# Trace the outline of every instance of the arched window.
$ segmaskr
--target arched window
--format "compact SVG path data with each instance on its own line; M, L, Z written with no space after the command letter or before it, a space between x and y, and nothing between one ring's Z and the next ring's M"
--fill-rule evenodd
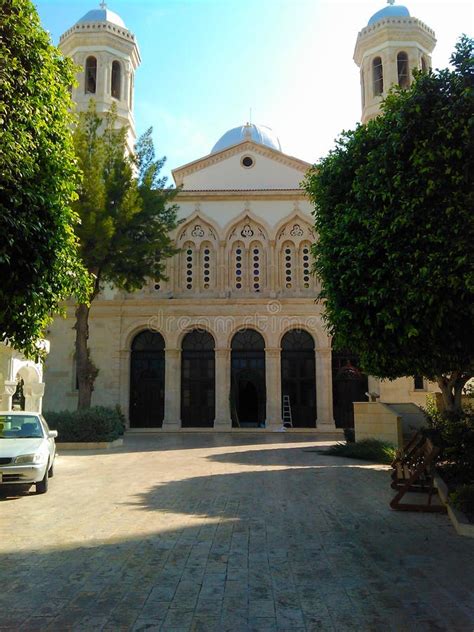
M247 286L247 282L246 281L248 264L247 266L248 253L243 242L236 242L233 247L231 258L231 263L230 267L231 271L231 284L233 288L240 291L245 290Z
M87 57L85 68L85 93L95 94L97 85L97 60L94 56Z
M191 290L195 289L195 263L196 265L195 247L193 243L189 242L185 244L181 257L182 265L181 264L183 288L186 290Z
M112 65L111 84L111 96L116 99L120 100L121 96L121 67L119 61L113 61Z
M300 245L300 264L299 268L300 276L300 287L303 289L308 289L312 286L311 269L312 262L311 255L311 246L309 242L307 242Z
M372 63L373 73L373 95L378 96L383 94L383 66L382 61L380 57L375 57Z
M264 289L265 283L265 254L261 244L257 242L250 244L249 253L250 286L251 292L260 292Z
M397 63L398 85L402 88L408 88L410 83L409 73L409 69L408 56L406 52L400 52L397 56Z
M294 289L295 285L295 250L293 242L286 242L283 246L281 254L281 264L282 286L283 289L290 290Z
M133 106L134 82L134 75L133 72L130 76L129 95L129 106L130 110L133 110Z
M365 81L364 72L362 69L360 74L361 86L361 96L362 106L364 109L365 105Z
M215 286L215 280L216 268L213 249L209 243L202 244L200 253L201 257L201 287L204 291L208 291Z

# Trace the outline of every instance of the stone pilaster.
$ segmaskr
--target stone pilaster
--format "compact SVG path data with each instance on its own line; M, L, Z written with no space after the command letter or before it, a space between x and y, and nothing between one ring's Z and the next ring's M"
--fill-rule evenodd
M32 383L30 384L25 384L24 388L25 404L25 410L33 412L42 413L42 401L44 393L45 387L45 383Z
M17 381L5 381L0 388L0 396L1 408L6 411L12 410L12 398L15 393L18 384Z
M215 350L215 378L216 400L216 415L214 425L215 429L226 430L231 430L232 424L230 409L230 381L231 369L230 364L231 350L227 348Z
M281 348L266 348L265 353L266 379L266 428L269 430L276 430L282 427L282 409L281 382Z
M332 371L332 357L330 348L321 348L316 350L316 380L317 402L317 430L325 432L335 432L336 430L333 413Z
M163 430L177 430L181 427L180 414L181 376L181 351L178 349L165 349L165 409L163 425Z

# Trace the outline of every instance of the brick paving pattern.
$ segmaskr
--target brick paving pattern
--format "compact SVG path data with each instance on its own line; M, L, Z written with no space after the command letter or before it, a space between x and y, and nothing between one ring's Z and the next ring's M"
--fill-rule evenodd
M124 447L105 453L62 453L57 461L56 472L47 495L0 499L0 630L49 630L201 632L398 631L474 631L474 540L457 537L446 516L391 512L388 506L390 495L387 468L317 454L314 438L297 435L180 435L127 436Z

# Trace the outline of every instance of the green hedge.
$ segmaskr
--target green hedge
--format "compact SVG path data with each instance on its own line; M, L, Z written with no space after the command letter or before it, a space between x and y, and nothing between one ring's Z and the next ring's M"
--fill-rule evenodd
M365 439L358 442L342 444L344 443L338 443L325 450L321 450L321 454L371 461L378 463L390 464L395 457L396 453L395 447L389 444L373 439Z
M100 406L82 410L53 412L45 412L44 416L50 428L58 431L57 442L96 442L113 441L121 436L124 431L123 416L119 407L114 408L98 407Z

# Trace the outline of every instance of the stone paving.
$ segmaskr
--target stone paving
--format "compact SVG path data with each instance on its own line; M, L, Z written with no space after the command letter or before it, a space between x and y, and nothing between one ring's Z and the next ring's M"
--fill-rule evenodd
M388 507L390 495L387 468L318 454L314 438L291 434L234 435L182 434L127 436L124 447L108 452L80 452L60 454L48 494L37 497L33 493L0 501L0 630L134 630L225 632L346 631L474 630L474 540L457 537L446 516L391 512Z

